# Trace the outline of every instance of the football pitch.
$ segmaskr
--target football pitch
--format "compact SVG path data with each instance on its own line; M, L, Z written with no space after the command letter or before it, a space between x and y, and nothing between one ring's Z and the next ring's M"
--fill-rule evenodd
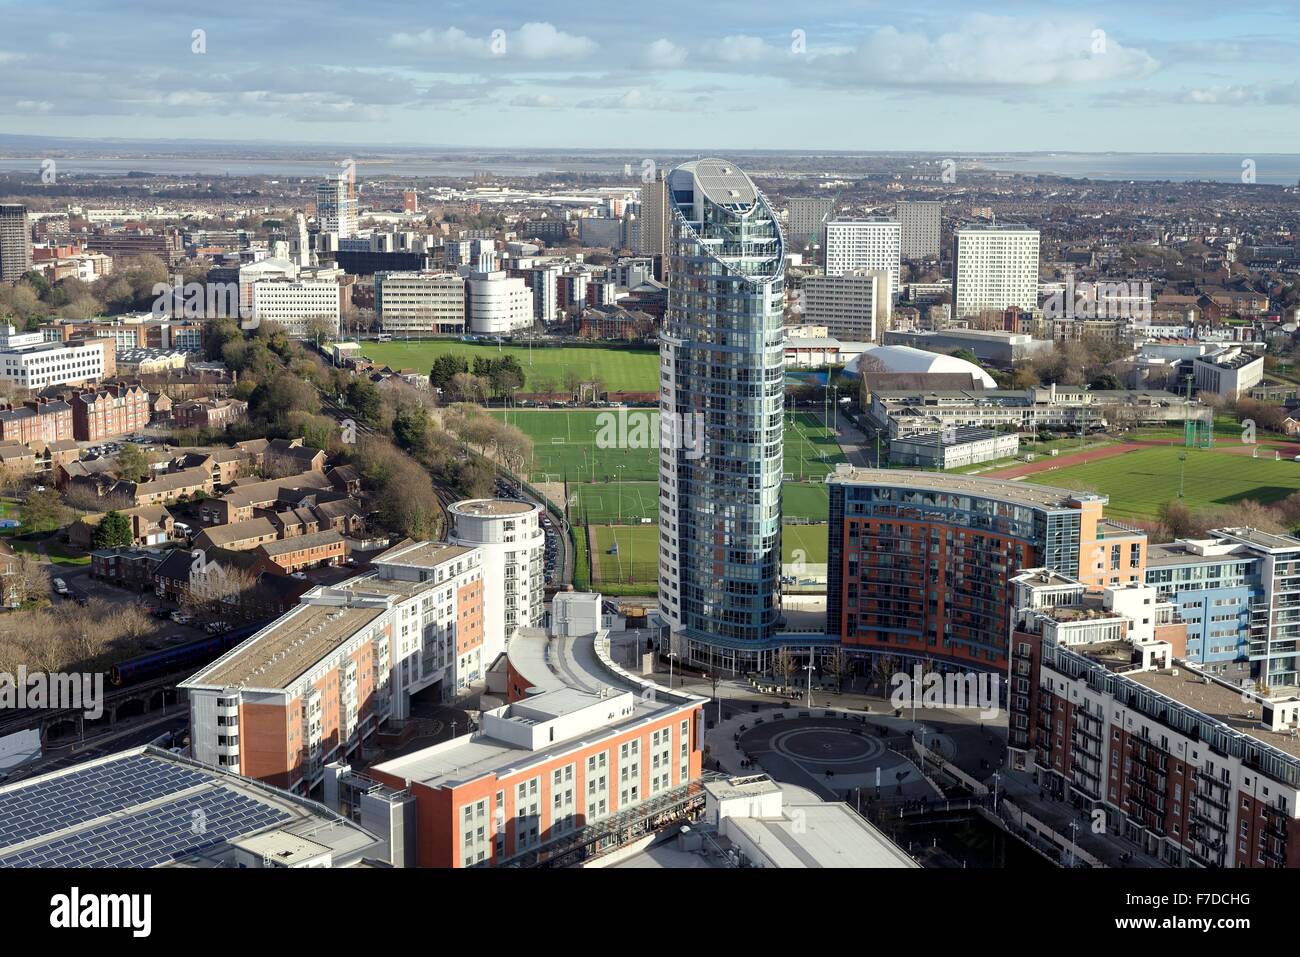
M623 526L610 524L592 524L589 528L592 553L590 563L593 588L616 586L634 586L639 589L656 586L658 573L658 525ZM808 564L824 564L827 560L827 525L785 525L782 532L782 561L787 564L801 559Z
M638 482L569 483L569 518L575 523L609 524L613 525L632 524L642 519L658 520L658 486L657 481ZM828 490L824 483L788 483L783 484L783 513L784 517L824 523L828 517Z
M1067 489L1080 488L1106 494L1110 500L1105 513L1118 517L1155 518L1163 504L1179 500L1180 471L1184 502L1193 509L1225 505L1251 498L1267 505L1300 490L1300 463L1284 458L1274 462L1271 451L1261 449L1259 459L1222 449L1186 449L1173 446L1145 448L1095 462L1036 473L1023 480Z
M362 354L379 364L397 369L413 368L427 375L437 357L447 354L465 356L471 367L475 358L495 359L507 354L517 359L525 374L524 391L564 391L565 376L574 370L585 380L600 379L608 391L656 392L659 387L659 355L657 350L572 346L519 346L464 342L458 338L362 343Z
M494 411L490 414L517 426L534 440L534 459L529 475L530 481L561 482L658 481L657 421L653 407L603 410L528 410ZM786 415L783 474L789 481L818 480L846 460L836 441L834 433L809 412Z

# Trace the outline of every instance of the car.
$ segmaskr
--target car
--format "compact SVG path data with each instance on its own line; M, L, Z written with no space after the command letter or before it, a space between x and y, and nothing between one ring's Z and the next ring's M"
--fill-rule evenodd
M192 616L181 611L177 610L170 613L170 619L177 624L184 625L190 624L193 620Z
M156 607L150 610L150 613L152 617L165 620L170 618L172 613L169 609L162 607Z
M65 581L61 578L56 578L51 582L56 593L60 595L68 595L68 589Z

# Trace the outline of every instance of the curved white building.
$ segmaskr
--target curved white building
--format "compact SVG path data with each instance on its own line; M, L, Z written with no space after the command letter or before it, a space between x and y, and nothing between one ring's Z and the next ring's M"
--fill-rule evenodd
M467 318L471 331L478 334L503 335L530 328L534 322L532 293L522 277L508 277L504 271L471 272L467 284Z
M541 626L544 610L543 578L544 572L545 534L540 523L541 507L528 502L499 499L474 499L457 502L448 507L451 524L447 537L452 544L481 547L484 590L484 634L483 659L485 666L504 650L506 642L518 628Z
M846 364L845 373L851 375L861 375L864 362L868 369L876 368L883 372L928 374L943 373L968 374L976 382L985 388L996 389L998 385L987 372L973 363L957 357L906 346L872 346Z

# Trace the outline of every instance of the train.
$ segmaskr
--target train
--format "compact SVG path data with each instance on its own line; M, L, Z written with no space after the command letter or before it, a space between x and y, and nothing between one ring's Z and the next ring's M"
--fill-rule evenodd
M160 676L190 665L201 665L213 661L223 653L254 634L265 625L257 625L228 631L144 654L112 666L109 673L111 684L116 687L120 687Z

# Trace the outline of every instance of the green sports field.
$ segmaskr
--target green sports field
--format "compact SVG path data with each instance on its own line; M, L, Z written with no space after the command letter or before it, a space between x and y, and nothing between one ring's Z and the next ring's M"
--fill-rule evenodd
M659 356L657 351L574 346L554 347L534 346L531 350L526 346L501 346L485 343L467 343L455 338L362 343L362 354L376 362L396 368L413 368L427 374L435 358L445 354L463 355L472 364L474 357L496 358L508 353L518 360L525 373L525 391L534 391L541 385L562 392L566 375L571 369L586 379L600 378L607 390L655 392L659 387Z
M586 521L596 524L630 524L642 518L658 520L658 482L640 482L570 483L568 487L570 516L575 523ZM787 483L783 487L783 512L786 517L824 523L828 517L828 492L825 483Z
M658 447L646 447L659 439L654 433L653 407L603 410L540 410L494 411L490 414L519 427L534 440L534 461L528 477L534 481L607 482L658 481ZM832 431L807 412L787 416L784 437L785 451L783 473L794 479L820 479L845 460ZM598 447L598 439L607 444Z
M1252 499L1265 503L1274 502L1300 490L1300 463L1285 458L1275 462L1270 454L1262 451L1260 459L1211 449L1186 449L1173 446L1166 448L1146 448L1090 463L1030 475L1025 481L1066 488L1081 487L1109 495L1107 514L1119 517L1155 518L1162 504L1178 500L1180 464L1184 466L1184 501L1193 508L1227 505L1243 499ZM1180 463L1179 454L1186 452L1186 463Z
M591 559L592 574L591 587L611 594L652 593L656 587L658 571L658 525L623 526L608 524L592 524L590 528L593 553ZM808 564L824 564L827 560L827 525L787 526L782 529L783 563L795 562L800 556ZM615 542L618 546L617 555L610 551ZM802 557L795 553L802 549Z

